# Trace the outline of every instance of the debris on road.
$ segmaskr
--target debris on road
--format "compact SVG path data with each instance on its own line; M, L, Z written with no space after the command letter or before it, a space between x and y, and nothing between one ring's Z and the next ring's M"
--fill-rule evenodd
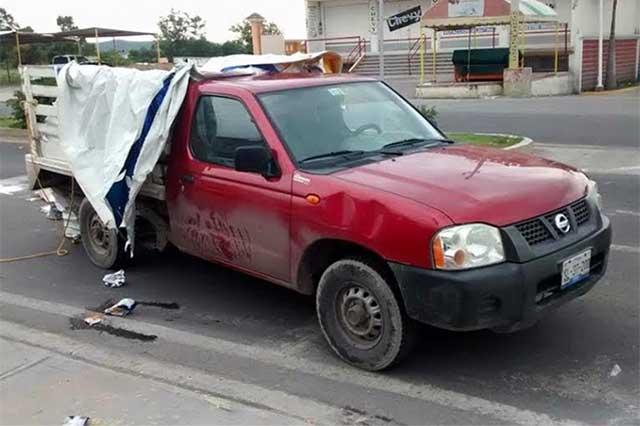
M58 209L58 208L54 202L50 202L46 205L41 207L41 212L44 213L47 219L57 221L62 219L62 211Z
M93 314L84 318L84 322L90 326L92 326L101 322L102 322L103 318L101 314Z
M106 274L103 278L103 282L106 287L116 288L120 287L124 285L126 281L125 274L125 270L120 270L114 273Z
M127 315L132 312L136 305L137 305L136 301L130 298L124 298L114 305L104 310L104 313L109 315L122 317Z
M615 377L619 375L622 371L621 367L617 364L615 364L610 373L610 377Z
M89 417L80 416L76 416L74 415L75 416L70 416L66 417L64 421L63 426L87 426L89 423Z

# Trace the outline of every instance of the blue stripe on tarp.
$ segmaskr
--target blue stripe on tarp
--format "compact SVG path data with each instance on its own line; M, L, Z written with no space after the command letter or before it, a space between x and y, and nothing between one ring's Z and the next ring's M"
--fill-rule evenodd
M116 227L120 227L122 222L125 209L130 197L130 189L127 183L127 178L131 178L134 173L138 158L155 117L168 91L170 83L175 73L172 73L164 80L161 88L152 100L147 110L141 134L132 146L128 154L125 162L120 172L121 179L115 182L109 190L106 196L106 200L110 207L114 215Z

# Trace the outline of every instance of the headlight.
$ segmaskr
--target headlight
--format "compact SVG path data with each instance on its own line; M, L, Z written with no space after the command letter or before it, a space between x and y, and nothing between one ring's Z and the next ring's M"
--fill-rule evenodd
M587 197L597 206L598 210L602 210L602 200L601 196L599 192L598 186L596 182L592 180L588 180L588 193Z
M505 260L502 241L499 230L492 226L484 224L468 224L443 229L436 234L432 244L432 251L435 268L447 270L460 270L484 266L499 263Z

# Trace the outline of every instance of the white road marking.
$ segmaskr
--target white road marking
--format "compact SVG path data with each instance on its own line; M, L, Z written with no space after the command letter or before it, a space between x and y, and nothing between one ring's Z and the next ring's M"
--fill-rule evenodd
M629 246L623 245L612 244L610 249L623 252L630 253L640 254L640 247Z
M159 339L233 356L248 358L260 362L272 364L282 368L313 375L335 381L398 394L455 409L467 411L501 420L511 424L534 425L546 424L569 425L581 425L582 423L566 419L558 419L549 415L433 386L426 383L414 384L390 377L358 370L344 365L334 365L317 362L302 358L298 352L290 352L252 345L246 345L217 338L204 336L130 318L126 319L112 318L107 320L114 326L146 334L157 335ZM53 314L74 317L85 314L87 310L67 305L51 302L0 291L0 302L6 303Z

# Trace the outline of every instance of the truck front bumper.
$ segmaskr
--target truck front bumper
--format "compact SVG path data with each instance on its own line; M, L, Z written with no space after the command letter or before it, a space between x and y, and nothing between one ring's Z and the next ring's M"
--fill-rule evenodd
M505 263L464 271L443 271L422 269L391 262L389 264L398 282L403 298L407 314L417 321L445 329L462 331L490 328L500 331L511 331L531 325L547 312L589 291L604 274L606 270L611 240L611 229L609 220L603 216L602 228L586 238L545 256L523 263ZM560 289L562 261L590 248L592 252L589 277L565 289Z

